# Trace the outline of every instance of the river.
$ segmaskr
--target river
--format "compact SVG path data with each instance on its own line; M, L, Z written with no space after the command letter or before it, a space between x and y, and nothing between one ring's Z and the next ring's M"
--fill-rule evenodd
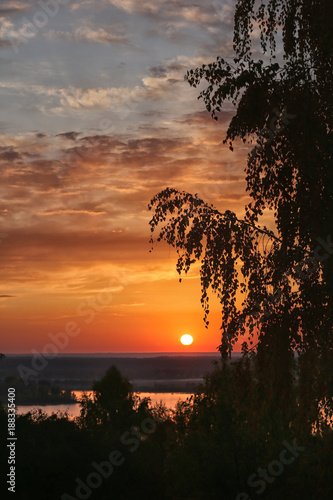
M54 413L67 411L71 419L80 415L80 406L78 402L74 404L67 404L45 405L22 405L17 407L17 414L25 414L35 409L39 408L48 415ZM152 405L162 402L169 408L174 409L179 400L183 401L191 395L187 393L163 393L141 392L137 393L141 398L148 397L151 399ZM90 396L92 395L92 391L72 391L78 400L81 398L84 392Z

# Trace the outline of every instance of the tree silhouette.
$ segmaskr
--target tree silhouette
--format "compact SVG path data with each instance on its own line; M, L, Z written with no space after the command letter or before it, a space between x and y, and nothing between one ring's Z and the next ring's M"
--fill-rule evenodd
M81 413L79 420L82 427L88 429L93 432L97 430L102 431L119 433L119 430L127 427L132 423L135 412L135 406L136 400L131 383L125 378L115 366L111 366L104 375L101 380L94 382L92 388L94 392L92 399L85 395L81 401Z
M259 6L253 1L237 0L235 14L234 43L235 56L231 62L222 58L187 73L187 80L193 88L205 80L208 85L199 95L216 121L226 101L231 101L235 107L235 114L229 125L225 141L232 150L237 139L252 145L245 170L248 191L253 200L246 208L245 220L241 221L230 210L222 214L194 195L167 188L154 197L148 208L156 210L150 223L152 233L162 224L157 240L163 239L178 250L177 271L186 273L195 261L201 260L202 304L206 323L209 310L209 288L218 295L222 309L222 340L220 348L223 358L229 356L239 336L246 334L251 345L254 333L258 335L257 355L258 375L264 392L274 408L287 408L291 403L294 386L294 349L299 353L298 372L299 412L309 431L319 404L326 404L326 411L332 411L333 362L333 263L331 238L333 234L333 186L332 151L333 90L332 65L333 61L332 6L327 0L290 2L283 0L262 1ZM265 228L258 227L264 209L272 210L277 231L274 235ZM244 298L240 310L236 306L236 293L239 289ZM251 36L255 27L259 30L260 38ZM261 60L252 55L261 51Z

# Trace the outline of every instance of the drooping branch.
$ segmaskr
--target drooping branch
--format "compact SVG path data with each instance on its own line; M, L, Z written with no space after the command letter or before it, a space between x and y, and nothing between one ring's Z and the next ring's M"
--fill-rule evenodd
M244 332L244 322L241 326L236 320L240 313L236 307L236 293L239 288L245 294L245 281L252 291L251 295L260 297L263 293L263 287L268 286L265 277L265 260L269 252L280 247L280 241L273 232L264 227L258 227L246 221L238 219L234 213L228 210L222 213L212 206L207 204L196 195L167 188L155 196L148 205L150 210L154 209L154 213L150 223L152 233L161 225L157 238L151 236L150 243L163 240L177 250L178 258L176 268L179 275L186 273L195 262L200 261L201 301L204 312L204 323L208 327L209 301L208 292L210 288L217 295L222 307L222 330L224 330L225 340L229 350L240 334ZM270 240L270 248L262 244L265 238ZM254 306L248 305L247 312Z
M265 227L261 227L247 221L240 219L232 212L228 210L223 214L211 205L206 203L196 195L183 191L181 192L172 188L166 188L152 198L148 206L149 210L155 209L155 214L149 223L151 227L152 232L156 229L158 224L166 220L168 212L171 214L178 210L179 216L183 212L188 215L194 213L195 209L203 216L209 218L214 217L221 218L227 221L236 222L241 226L247 227L256 234L259 233L281 243L281 239L276 236L273 232ZM153 236L149 242L154 243ZM161 236L157 241L165 238ZM187 203L189 205L184 208ZM171 244L172 242L167 242Z

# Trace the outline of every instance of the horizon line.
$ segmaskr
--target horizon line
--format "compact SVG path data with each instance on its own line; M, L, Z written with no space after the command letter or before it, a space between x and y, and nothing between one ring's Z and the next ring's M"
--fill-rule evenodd
M216 351L193 351L189 352L183 351L156 351L152 352L72 352L60 353L56 355L53 359L57 357L80 356L118 356L159 356L176 355L180 356L207 355L213 355L220 356L220 353ZM38 353L24 352L26 353L4 353L5 357L10 356L33 356L37 354L42 355L44 354L42 352ZM240 354L240 351L234 351L233 354Z

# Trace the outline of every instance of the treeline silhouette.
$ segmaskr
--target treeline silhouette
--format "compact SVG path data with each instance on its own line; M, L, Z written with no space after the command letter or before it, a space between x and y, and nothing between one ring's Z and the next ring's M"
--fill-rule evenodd
M9 376L0 382L0 401L4 402L7 400L9 387L14 387L15 389L16 405L23 405L66 404L76 403L77 401L70 389L63 389L47 380L31 381L27 384L26 384L18 377Z
M243 358L233 363L216 363L213 372L209 373L195 395L178 404L174 412L161 405L152 405L149 399L141 399L133 392L131 383L113 365L102 379L94 383L94 399L82 398L80 418L71 420L65 412L48 416L40 410L16 417L17 454L16 459L16 499L94 499L103 500L158 499L183 500L248 499L257 498L275 500L282 499L329 499L333 490L333 433L322 414L310 429L296 411L299 397L296 383L293 404L288 406L288 425L285 425L285 411L271 411L269 397L261 391L257 379L257 357L246 353ZM0 413L1 429L1 461L8 470L6 441L7 411L2 407Z

